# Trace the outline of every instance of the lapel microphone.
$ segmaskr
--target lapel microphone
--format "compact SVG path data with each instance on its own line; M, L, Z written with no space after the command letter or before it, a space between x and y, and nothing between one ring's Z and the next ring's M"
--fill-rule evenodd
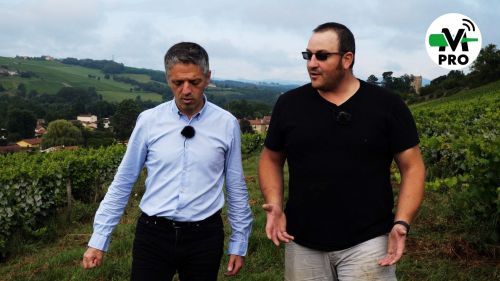
M195 129L191 126L187 125L189 126L186 126L182 129L181 134L188 139L194 137L195 133Z

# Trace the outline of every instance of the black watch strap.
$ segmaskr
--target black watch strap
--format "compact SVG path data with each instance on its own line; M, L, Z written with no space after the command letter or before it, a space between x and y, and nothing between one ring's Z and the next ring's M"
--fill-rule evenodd
M398 224L403 225L406 229L406 235L408 235L410 230L410 224L407 223L407 222L400 220L396 221L392 224L394 225Z

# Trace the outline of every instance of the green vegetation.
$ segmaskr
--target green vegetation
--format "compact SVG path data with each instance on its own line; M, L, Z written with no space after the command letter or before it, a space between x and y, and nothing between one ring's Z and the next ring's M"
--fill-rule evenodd
M71 146L80 145L83 143L83 139L81 130L75 126L70 122L66 120L56 120L49 123L48 127L47 132L42 138L42 148L48 148L56 146Z
M497 251L499 242L498 221L500 213L500 145L500 80L471 91L464 91L448 99L441 99L414 107L413 112L421 138L421 146L427 169L427 190L448 195L447 207L451 209L447 213L442 205L443 212L439 214L440 218L447 222L447 233L451 235L444 237L447 242L454 241L462 241L477 254L486 254Z
M126 77L142 83L146 83L152 81L150 76L149 76L145 74L130 74L126 73L128 74L119 74L114 76L121 77Z
M140 112L140 110L136 103L132 100L124 100L119 104L117 109L113 117L112 116L112 121L114 128L115 135L117 139L123 141L127 140L130 136L134 128L136 120Z
M405 255L398 265L397 273L399 280L484 280L500 280L499 252L500 172L500 80L496 81L474 89L454 88L452 97L444 94L435 99L411 106L420 133L422 150L428 173L426 195L420 213L413 224ZM111 179L124 151L123 146L112 146L105 149L28 155L24 153L0 156L0 247L6 258L0 267L0 276L4 280L129 280L131 251L136 219L139 215L138 203L144 190L144 174L135 186L124 216L114 234L109 252L101 268L85 271L79 265L92 230L92 218L108 183ZM276 248L264 235L265 215L261 207L263 200L259 190L257 173L258 153L262 147L263 135L242 134L242 143L245 175L250 195L250 203L254 216L254 224L245 266L238 276L231 280L283 280L283 247ZM448 82L451 88L462 75L454 72L434 84L442 87ZM227 260L225 256L220 271L220 280L225 280L223 273ZM68 94L61 90L55 97L64 101ZM396 197L399 174L393 174ZM476 77L494 77L495 73L482 76L475 72ZM25 95L29 95L30 86L27 82ZM0 81L4 87L11 89L7 82ZM71 194L66 187L70 181ZM241 93L249 89L238 88ZM225 209L222 216L227 221ZM224 88L229 93L234 90ZM239 107L243 103L233 103Z
M450 98L445 98L412 107L422 138L422 147L429 173L429 181L425 199L408 241L407 252L399 264L397 272L399 280L496 280L500 277L498 265L498 238L493 224L498 222L498 211L489 207L498 204L497 195L486 190L492 186L487 182L493 180L493 187L498 186L498 178L487 178L488 171L498 171L498 136L500 89L500 81L469 91L464 91ZM51 219L45 226L28 233L28 243L18 243L14 250L17 254L10 257L0 269L0 275L9 280L128 280L131 260L131 251L136 219L139 214L138 205L143 189L144 178L140 178L135 188L121 224L116 229L110 251L105 257L105 262L101 268L85 271L79 264L91 231L91 221L98 203L83 203L75 200L70 227L64 219L64 208L57 211L59 219ZM259 191L257 173L258 152L262 144L262 136L245 134L242 137L245 158L244 167L254 219L254 225L245 266L235 280L283 280L283 247L277 248L264 236L265 214L260 207L263 201ZM452 147L451 151L447 146L452 146L463 140L468 146L476 143L489 142L483 150ZM463 153L468 150L467 158L454 157L447 161L446 153ZM481 196L493 196L479 200L471 190L478 190ZM227 261L226 257L221 266L220 279L224 280L222 273ZM440 136L443 142L435 142L430 139ZM450 170L453 166L462 167L463 171ZM466 136L473 136L473 143L468 142ZM439 161L432 155L443 154ZM472 217L485 211L491 213ZM456 176L459 181L447 180ZM446 173L455 173L451 177ZM480 165L484 160L489 162ZM464 174L470 175L463 179Z
M134 99L134 100L139 96L141 100L147 100L159 103L162 101L162 97L159 95L155 93L138 93L127 91L101 91L99 92L102 96L104 101L105 100L111 102L118 103L126 99Z
M0 176L0 258L13 251L15 236L22 237L26 236L43 237L47 230L43 220L52 218L54 214L59 208L67 206L67 210L71 212L73 200L82 204L96 202L102 198L105 188L113 177L124 153L125 147L118 145L106 148L70 151L65 151L50 153L39 153L32 155L24 153L17 153L10 155L0 155L0 165L2 169Z
M0 77L0 82L7 91L15 90L20 83L25 84L27 92L35 90L39 93L55 94L63 87L81 87L85 88L92 87L100 94L104 92L103 98L109 98L109 101L120 101L126 99L135 99L137 95L141 95L141 100L146 100L161 101L161 94L150 92L131 92L132 85L115 81L112 79L105 79L105 73L98 69L93 69L75 65L64 64L58 61L24 60L26 59L0 57L0 66L6 67L10 70L14 70L20 72L31 73L25 79L19 75L15 76Z

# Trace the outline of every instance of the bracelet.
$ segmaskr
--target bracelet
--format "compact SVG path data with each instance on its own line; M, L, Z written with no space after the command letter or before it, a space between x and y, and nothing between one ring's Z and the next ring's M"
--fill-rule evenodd
M403 225L406 229L406 235L408 235L410 230L410 224L407 223L407 222L400 220L399 221L395 221L393 224L393 226L397 224Z

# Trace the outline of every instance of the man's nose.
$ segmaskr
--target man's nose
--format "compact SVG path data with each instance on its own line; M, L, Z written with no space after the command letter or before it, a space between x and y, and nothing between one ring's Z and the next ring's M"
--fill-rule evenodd
M311 59L307 61L307 67L312 68L314 68L318 66L318 60L316 59L316 55L312 55Z
M191 93L191 83L190 85L189 81L185 81L182 85L182 89L181 93L183 94L187 94Z

